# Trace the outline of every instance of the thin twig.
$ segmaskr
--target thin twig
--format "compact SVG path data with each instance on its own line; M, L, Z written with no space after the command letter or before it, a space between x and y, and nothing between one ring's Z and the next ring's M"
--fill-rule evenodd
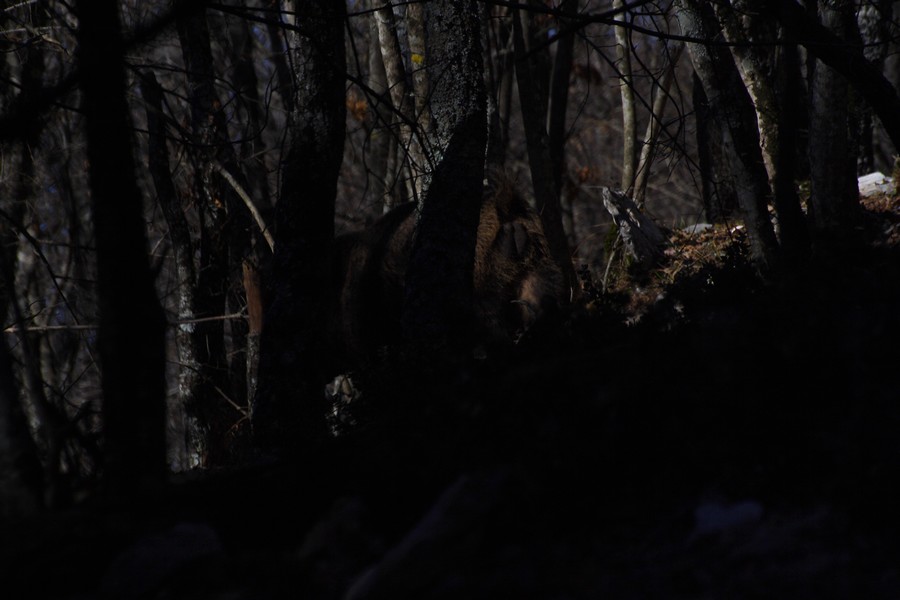
M3 332L8 334L23 333L65 331L74 331L97 330L100 325L92 324L72 324L70 325L57 325L29 326L13 325L3 330ZM182 319L168 322L168 326L175 326L214 321L238 319L247 317L244 312L232 313L232 314L209 317L186 319Z
M267 226L261 214L258 210L255 204L249 195L225 167L220 162L213 162L211 166L218 173L229 183L234 190L241 198L253 216L272 252L274 252L275 243L271 232Z

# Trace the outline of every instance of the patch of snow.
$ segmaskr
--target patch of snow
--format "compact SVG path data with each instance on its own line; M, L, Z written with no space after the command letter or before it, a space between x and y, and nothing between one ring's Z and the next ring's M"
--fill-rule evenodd
M869 197L880 193L889 194L895 192L895 186L892 178L887 176L880 172L875 172L858 177L858 183L859 193L861 198Z
M695 223L697 224L690 225L683 228L682 229L683 232L692 235L697 234L712 228L714 226L709 223Z

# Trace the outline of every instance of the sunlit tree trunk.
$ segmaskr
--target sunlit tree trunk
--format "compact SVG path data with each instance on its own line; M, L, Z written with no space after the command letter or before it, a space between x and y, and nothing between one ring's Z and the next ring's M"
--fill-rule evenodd
M796 48L786 45L779 47L775 42L778 37L777 21L769 15L759 12L748 0L731 0L729 4L717 2L713 5L727 41L731 42L731 50L742 79L753 101L757 117L761 146L771 188L780 231L780 240L786 255L795 256L804 254L808 245L807 227L794 184L795 174L793 167L796 148L793 144L796 134L789 114L791 98L786 95L793 83L788 80L795 75L790 68Z
M718 28L711 8L697 0L675 0L676 15L683 33L693 39L710 41L710 43L689 42L687 46L695 70L702 84L712 112L724 116L720 142L728 162L750 243L751 256L757 270L762 274L767 274L774 270L778 261L778 249L774 230L767 211L767 200L770 195L767 176L760 149L756 118L750 98L741 80L727 47L711 43L716 37Z
M628 197L632 195L634 182L637 156L637 136L635 108L634 86L631 62L631 40L630 33L627 28L620 26L615 28L617 66L620 78L619 82L623 123L623 155L622 172L620 185ZM613 0L613 9L624 9L624 0ZM627 19L627 11L619 15L619 19Z

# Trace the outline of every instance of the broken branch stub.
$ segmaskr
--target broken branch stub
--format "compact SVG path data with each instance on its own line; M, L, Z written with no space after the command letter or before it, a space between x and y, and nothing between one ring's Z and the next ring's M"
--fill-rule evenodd
M663 249L667 243L666 238L661 229L647 216L641 212L633 201L623 192L606 187L602 189L602 198L605 207L612 217L620 233L627 253L643 268L652 268L663 254Z

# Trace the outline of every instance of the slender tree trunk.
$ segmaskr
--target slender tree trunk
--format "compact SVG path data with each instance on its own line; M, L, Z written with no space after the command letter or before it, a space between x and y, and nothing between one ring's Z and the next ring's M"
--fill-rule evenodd
M488 102L488 119L489 127L486 165L489 170L502 170L505 163L509 137L508 133L512 84L512 75L514 67L514 50L509 46L512 42L511 23L508 10L493 7L487 3L483 6L484 16L482 22L482 42L484 47L486 83Z
M555 197L561 197L563 178L565 167L564 149L566 140L566 117L575 38L574 32L558 38L550 81L547 122L548 142L554 180ZM559 6L560 11L577 13L578 4L577 0L564 0ZM564 19L558 24L561 31L570 24Z
M220 173L223 169L245 190L249 187L238 163L236 153L230 142L223 106L215 90L216 75L210 45L210 34L205 9L178 17L176 23L190 89L194 150L197 172L197 189L202 217L201 266L199 271L197 304L200 317L216 317L240 309L246 302L243 290L242 265L250 250L250 215L245 203ZM231 405L246 395L245 358L247 321L237 320L230 322L232 348L241 350L230 354L226 346L224 321L211 320L200 324L198 331L204 339L200 346L205 352L200 358L205 390L194 410L207 424L209 431L204 462L211 465L220 464L228 459L228 439L241 415ZM229 354L234 358L235 364L229 364Z
M283 168L282 194L276 206L276 227L272 290L273 298L265 316L261 340L258 388L252 418L256 444L273 451L291 453L321 441L327 436L323 388L328 376L323 329L329 296L334 242L334 214L337 180L343 156L345 129L345 91L346 63L344 41L345 3L328 0L297 0L292 3L300 29L289 36L291 61L294 71L294 110L289 116L289 148Z
M396 162L397 156L397 143L391 127L394 115L391 109L390 96L384 60L381 51L377 18L374 12L370 19L368 51L368 87L377 94L377 98L371 103L374 116L374 125L369 132L369 158L367 162L367 187L382 206L385 211L395 203L391 195L395 193L397 174ZM376 6L380 0L370 0L370 8Z
M673 81L678 60L685 46L681 43L677 43L672 47L668 49L665 56L667 62L661 79L655 87L656 92L651 109L650 117L643 141L636 171L633 198L637 208L643 208L648 183L656 148L657 141L662 128L666 104L670 94L670 89Z
M546 96L540 83L541 65L534 62L529 52L521 16L517 14L512 21L516 52L516 73L531 174L536 204L552 254L564 275L567 288L574 290L576 279L562 222L559 193L556 182L562 177L554 175L546 122Z
M270 58L274 64L277 81L275 90L281 98L283 106L288 113L292 110L293 94L293 80L287 60L284 39L283 17L280 10L280 0L265 0L265 6L272 11L277 11L273 18L267 19L266 26L269 42L269 47L271 51Z
M207 453L208 423L196 412L203 390L200 340L197 330L197 324L192 321L197 314L195 295L196 281L193 246L187 221L171 176L162 103L162 89L153 74L147 72L141 83L141 91L146 104L149 139L149 170L155 186L158 202L166 220L174 255L174 262L177 281L175 290L178 324L175 337L179 367L176 406L171 407L171 418L178 418L184 422L184 455L179 458L184 467L195 467Z
M425 161L421 145L413 133L416 122L414 100L411 96L401 50L396 27L395 16L390 3L386 0L374 0L379 9L374 13L377 26L380 51L383 61L390 98L393 108L390 122L397 128L401 163L406 174L407 196L414 199L420 196L422 189L422 182L418 174L423 170ZM397 202L385 203L385 212L394 206Z
M141 196L137 187L131 147L129 112L125 99L125 65L117 3L113 0L81 0L77 3L79 18L79 61L83 94L82 109L85 118L94 228L97 249L98 293L100 311L99 350L102 372L106 483L117 493L135 493L145 486L162 483L166 473L164 428L165 412L165 319L155 291L147 255L147 244L143 223Z
M621 181L621 188L629 198L633 194L637 153L637 135L635 109L634 86L631 62L631 44L629 32L625 27L615 27L616 47L616 52L620 81L620 91L623 120L623 163ZM624 5L624 0L613 0L613 9L621 9ZM622 14L627 17L627 12Z

